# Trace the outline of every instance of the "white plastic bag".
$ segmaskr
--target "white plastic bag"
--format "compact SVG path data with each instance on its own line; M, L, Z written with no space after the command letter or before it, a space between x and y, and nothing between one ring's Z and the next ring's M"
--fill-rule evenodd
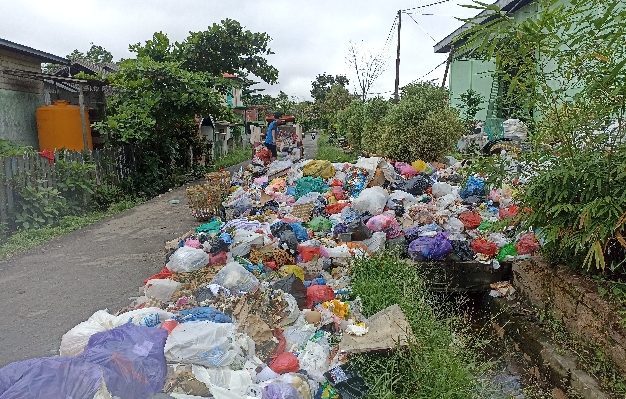
M98 310L90 317L85 321L80 323L64 334L62 338L59 352L61 356L75 356L82 353L87 344L89 339L93 334L111 329L115 327L115 321L116 317L108 313L107 310Z
M442 197L446 195L451 194L453 193L453 189L452 185L449 184L444 182L437 182L432 185L432 195L436 198Z
M215 323L208 321L195 321L178 324L172 331L168 337L164 348L165 356L168 362L177 362L185 364L195 364L208 367L225 367L231 364L237 357L242 355L241 347L235 344L235 325L230 323Z
M194 271L205 267L209 262L209 255L202 250L188 247L181 247L172 254L166 265L169 270L177 273Z
M240 395L245 395L252 383L252 376L245 370L232 370L228 368L208 368L196 365L192 365L192 373L197 380L204 383L211 391L214 396L219 397L213 392L215 387L218 387L226 390L233 394ZM219 390L217 390L219 396Z
M182 284L176 281L169 279L152 279L147 281L144 287L144 292L147 297L154 298L164 302L170 300L172 296L182 285Z
M211 283L219 285L229 290L236 292L253 292L258 288L260 284L257 278L250 272L237 262L229 262L216 274Z
M390 209L395 207L394 201L400 202L403 206L407 209L418 202L416 198L411 194L401 190L396 190L391 193L387 205Z
M373 216L377 215L383 212L389 198L388 192L383 188L379 186L364 189L359 196L353 200L352 207L359 212L367 212Z
M326 339L322 339L318 342L307 341L305 348L298 354L298 359L301 369L306 371L311 378L320 383L325 381L324 373L328 371L330 365L328 359L330 351L330 347L328 342Z
M367 246L368 250L372 253L376 253L384 250L386 241L386 232L374 232L372 237L368 239L363 241L363 244Z
M123 313L117 316L114 321L115 327L131 322L136 325L150 327L156 327L160 326L162 322L173 318L174 314L156 307L149 307L147 308L138 309Z
M232 256L245 256L249 254L253 245L257 245L261 246L264 242L263 236L257 233L241 229L236 231L233 237L233 241L231 245L231 252Z
M445 209L449 207L455 203L457 198L455 195L451 194L447 194L437 199L436 205L438 209Z
M333 248L324 247L324 251L327 253L329 258L347 258L351 257L350 249L345 245L339 245L341 246L331 247Z

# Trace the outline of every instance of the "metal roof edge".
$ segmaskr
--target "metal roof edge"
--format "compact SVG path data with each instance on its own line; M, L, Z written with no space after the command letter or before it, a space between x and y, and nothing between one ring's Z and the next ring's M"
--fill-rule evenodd
M0 38L0 47L5 49L10 50L33 57L38 59L43 62L47 62L67 65L70 62L65 58L61 57L39 50L4 39Z

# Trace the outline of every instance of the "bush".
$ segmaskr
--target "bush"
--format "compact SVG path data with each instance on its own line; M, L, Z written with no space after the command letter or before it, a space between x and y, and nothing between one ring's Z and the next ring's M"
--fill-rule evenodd
M419 159L429 161L436 160L448 152L453 150L456 143L464 131L464 126L460 119L457 111L448 106L448 94L446 90L435 86L431 83L417 83L405 88L401 99L398 104L391 106L383 121L383 128L381 142L382 151L385 156L395 159L409 162Z
M466 333L467 325L459 318L442 312L437 302L428 292L415 266L389 252L372 257L356 259L352 266L352 292L361 298L363 305L363 312L366 317L397 303L405 314L411 326L415 339L408 347L385 353L371 353L352 356L350 362L367 382L371 390L368 398L472 398L478 389L478 383L474 376L482 372L486 363L477 362L473 336Z
M368 153L377 154L382 151L381 141L382 131L382 123L390 108L390 102L380 97L372 98L366 103L364 113L364 125L361 140L361 148L366 149Z
M357 158L357 153L347 153L342 149L330 143L330 137L325 133L318 138L318 148L317 153L315 159L322 160L327 160L334 163L347 162L353 163Z
M337 114L337 128L340 136L345 136L347 139L350 146L357 151L361 149L361 141L365 123L365 104L359 100L354 100L346 109L340 110Z

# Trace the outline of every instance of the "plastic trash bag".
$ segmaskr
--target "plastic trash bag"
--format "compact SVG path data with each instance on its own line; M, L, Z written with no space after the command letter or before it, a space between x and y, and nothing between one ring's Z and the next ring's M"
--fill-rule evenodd
M309 309L313 308L316 304L332 300L335 298L335 294L333 288L327 285L315 285L307 288L307 298L305 307Z
M61 356L74 356L82 353L87 344L89 339L93 334L111 329L115 327L116 316L110 314L105 310L98 310L85 321L80 323L65 333L61 339L61 342L59 352ZM2 391L0 388L0 395Z
M199 226L195 229L196 233L206 233L215 235L219 233L222 226L222 224L221 220L217 218L213 218L212 220Z
M290 225L292 230L295 234L299 242L307 241L309 239L308 232L304 226L300 223L290 223L289 225Z
M250 374L247 370L232 370L228 368L208 368L197 365L192 365L191 370L194 377L199 381L205 384L210 390L215 399L228 398L245 399L249 388L252 386L252 378ZM226 394L230 396L218 396L221 394Z
M478 177L474 176L470 176L467 181L465 185L459 194L461 198L465 199L472 196L484 197L486 195L485 182L484 180Z
M242 356L243 352L235 337L236 330L234 324L226 323L215 323L208 321L196 321L179 324L167 338L164 349L167 362L176 362L186 364L195 364L208 367L226 367Z
M197 307L193 308L179 311L178 315L174 319L180 323L195 321L211 321L215 323L232 323L232 319L227 315L212 307Z
M408 208L417 203L418 201L415 196L409 193L399 190L395 190L390 194L389 199L387 203L387 207L392 208L398 203L402 205L404 208Z
M328 187L322 178L316 177L304 177L297 180L296 183L296 193L295 198L298 199L303 196L312 192L324 193L328 191Z
M281 290L286 293L288 293L294 297L298 305L298 309L304 309L307 301L307 290L304 285L303 281L297 277L293 274L291 274L286 277L277 281L272 284L272 289L277 290Z
M110 394L106 395L102 394L96 396L99 392L107 392L104 382L104 370L100 367L77 357L50 357L46 358L37 358L8 364L0 369L0 399L22 399L73 398L102 399L111 398Z
M106 386L111 394L120 398L139 399L148 397L161 391L164 385L167 369L164 353L164 348L168 333L163 329L138 326L129 323L114 329L92 335L84 351L79 358L91 363L99 365L103 369Z
M330 231L332 227L332 225L331 221L327 218L321 216L317 216L307 223L308 227L315 232L319 232Z
M516 245L516 249L519 255L526 255L531 254L538 250L540 246L540 244L536 237L534 233L527 233L522 235L518 241Z
M396 168L403 177L407 178L411 178L415 176L419 173L412 165L402 162L396 162L395 166Z
M220 270L215 276L211 282L212 284L216 284L235 292L253 292L258 288L260 283L257 278L240 264L236 262L230 262Z
M436 204L437 208L442 210L446 209L455 203L457 199L453 194L447 194L443 196L439 198L438 197Z
M147 282L144 287L144 295L150 298L154 298L163 302L169 301L174 293L183 285L176 281L169 279L152 279Z
M421 175L419 175L407 181L405 181L395 186L396 189L407 192L415 196L421 195L425 193L429 187L433 186L432 185L431 181L427 178Z
M460 214L458 219L462 222L466 230L472 230L478 228L482 221L481 215L476 212L467 211Z
M386 237L386 233L382 232L376 232L372 234L371 238L362 241L364 245L366 245L370 253L375 253L383 251L385 249Z
M449 194L453 194L453 188L450 184L442 182L437 182L432 185L432 194L435 198L439 198Z
M302 170L303 176L307 176L320 177L326 179L328 179L335 176L335 169L332 164L332 163L326 160L312 160L305 165Z
M465 227L462 221L459 219L455 217L450 217L444 226L444 229L449 232L453 234L458 234L462 233Z
M515 217L518 213L519 212L519 208L518 206L513 204L514 205L509 205L508 207L500 208L499 211L499 218L502 219L506 219Z
M471 247L474 252L485 255L490 257L494 257L498 252L498 248L496 244L483 238L477 238L471 242Z
M279 241L279 246L284 249L289 250L292 254L296 252L298 247L298 240L295 233L291 230L284 230L278 235Z
M444 234L439 233L434 237L421 237L413 241L409 245L408 252L411 258L416 261L431 260L444 260L453 249L451 243Z
M262 395L262 399L302 399L302 397L299 393L295 387L287 383L279 382L273 382L263 388Z
M275 357L269 365L270 369L279 374L283 374L293 372L297 372L300 368L299 362L297 356L290 352L284 352Z
M361 399L367 397L369 392L369 388L363 379L348 367L343 366L339 366L330 370L326 373L324 375L342 399Z
M300 244L298 247L298 252L303 262L309 262L320 256L320 248L321 247L312 245L304 244Z
M249 231L245 230L237 230L233 237L233 242L231 246L231 252L232 256L245 256L249 254L253 245L264 245L264 240L263 235Z
M166 320L173 318L174 314L156 307L146 307L148 308L135 309L116 316L115 323L116 326L120 326L130 322L135 325L149 327L158 327Z
M422 160L416 160L410 165L419 173L421 173L426 171L428 167L428 164Z
M220 295L229 296L230 294L230 290L215 284L207 284L200 287L193 292L194 297L198 303L201 303L208 300L212 300L216 298L216 297Z
M364 189L357 198L353 200L352 207L355 211L363 213L366 212L372 215L377 215L383 212L389 198L388 192L383 188L379 186Z
M468 241L451 240L453 250L450 255L450 259L457 262L461 262L472 261L474 258L475 254L472 250Z
M517 250L514 243L510 243L500 248L500 249L497 256L497 260L500 262L507 260L508 257L514 257L518 255Z
M209 255L202 250L188 247L181 247L175 251L169 259L166 265L169 270L177 273L194 271L202 268L208 265L209 261Z

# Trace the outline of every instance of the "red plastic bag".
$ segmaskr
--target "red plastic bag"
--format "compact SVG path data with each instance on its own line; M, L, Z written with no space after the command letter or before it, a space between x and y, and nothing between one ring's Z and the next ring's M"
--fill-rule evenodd
M498 251L498 247L495 243L482 238L474 239L471 244L471 248L474 252L492 257L496 255Z
M146 285L149 280L156 279L169 279L171 278L173 274L167 267L163 267L163 269L159 272L149 277L145 280L144 281L144 285Z
M475 212L467 211L459 214L459 219L463 224L466 230L470 230L478 228L482 221L481 216Z
M175 327L179 324L178 321L174 320L167 320L161 323L161 328L162 328L168 331L168 334L170 334Z
M271 358L272 360L277 358L280 354L284 353L286 349L286 338L284 337L284 333L282 329L278 328L272 330L273 335L274 337L278 342L278 344L274 350Z
M343 187L343 182L341 180L337 179L333 179L333 180L330 184L331 187Z
M350 205L350 204L346 202L344 203L337 203L326 206L325 210L327 214L331 215L341 213L342 210Z
M502 219L506 219L514 217L518 214L520 208L516 205L510 205L510 206L503 208L502 207L499 211L499 218Z
M225 252L220 252L210 257L209 265L211 266L220 265L225 265L227 260L227 253Z
M320 248L318 247L303 245L299 245L298 248L298 252L301 257L303 262L309 262L320 256Z
M306 308L312 309L316 304L332 300L336 297L335 296L333 288L327 285L315 285L307 288L307 295Z
M540 245L534 233L527 233L520 237L520 238L516 245L516 249L519 255L524 255L531 254L539 249Z
M279 374L283 374L293 372L297 372L300 368L298 359L295 354L289 352L285 352L278 355L269 365L270 369Z
M332 195L338 200L342 200L346 199L346 197L345 193L341 187L333 186L331 189Z
M268 148L264 147L263 148L256 152L255 157L259 159L265 163L263 164L267 164L270 163L272 155L271 151Z

